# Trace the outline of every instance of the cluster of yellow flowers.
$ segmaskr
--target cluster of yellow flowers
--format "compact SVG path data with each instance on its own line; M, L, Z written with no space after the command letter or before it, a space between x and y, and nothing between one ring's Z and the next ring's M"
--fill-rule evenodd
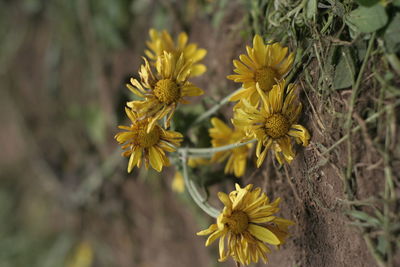
M257 167L261 166L269 149L273 151L277 160L281 164L292 161L295 155L292 148L292 137L297 143L307 146L310 136L307 130L301 125L297 123L303 106L298 101L295 84L287 84L284 78L291 69L294 58L293 53L288 54L288 48L282 47L279 43L265 44L260 36L256 35L253 40L253 48L246 47L247 55L240 55L239 60L233 60L234 70L237 74L228 76L229 79L242 84L242 88L233 94L229 101L237 102L234 108L233 129L217 118L211 118L212 127L209 131L213 147L217 147L253 139L257 140L256 152L257 160ZM268 259L266 255L270 250L266 243L280 247L288 236L288 226L293 225L292 221L273 216L278 210L279 198L271 203L266 195L259 188L252 190L253 185L247 185L244 189L236 184L236 190L227 195L219 192L219 198L225 207L217 219L217 223L212 225L207 229L198 233L198 235L210 235L206 243L206 247L219 237L219 247L220 261L225 261L229 255L236 261L246 265L261 259L266 263ZM232 173L237 177L243 176L245 172L247 159L251 152L252 143L246 145L214 154L212 161L222 161L229 156L225 169L225 173ZM225 236L227 240L227 250L225 250Z
M234 107L233 130L217 118L212 118L211 122L214 127L209 130L213 147L218 147L232 143L254 139L258 141L256 149L257 167L261 166L269 149L274 151L276 158L280 164L292 161L295 155L292 148L291 136L298 143L307 146L310 136L307 130L301 125L297 123L303 106L298 101L296 93L297 87L293 84L287 85L283 78L291 69L294 57L293 53L288 54L288 48L282 47L279 43L265 44L260 36L256 35L253 40L253 48L247 46L247 55L240 55L240 60L233 60L234 70L237 74L228 76L228 78L242 84L242 88L233 94L229 101L238 101ZM212 160L221 161L230 156L225 169L225 173L233 173L237 177L243 176L245 171L247 158L251 152L251 143L244 147L239 147L223 153L216 153Z
M143 157L146 168L151 167L160 172L163 167L170 164L165 152L174 152L184 138L180 133L167 130L178 103L189 103L183 98L189 96L199 96L205 92L187 80L191 77L201 75L207 70L203 64L196 63L206 56L206 49L200 49L194 44L187 44L188 36L184 33L179 34L176 45L167 31L160 32L150 29L150 39L147 43L149 50L144 51L148 58L143 57L144 62L139 71L140 81L132 78L127 88L142 100L128 102L125 111L131 122L131 126L119 126L120 129L127 130L116 134L115 138L122 146L125 151L122 156L129 157L128 172L131 172L134 166L140 167ZM158 123L160 119L164 119L164 126Z
M233 129L216 117L211 119L212 127L209 131L213 148L245 143L241 145L220 150L212 155L211 162L221 162L228 158L224 173L233 173L237 178L245 174L247 159L253 151L253 144L245 141L257 140L255 151L257 158L257 167L261 166L269 150L273 151L277 160L281 164L291 162L295 156L292 146L292 140L307 147L310 136L308 132L298 121L302 108L298 98L295 84L286 84L284 78L292 67L294 55L278 43L265 44L260 36L256 35L253 40L253 48L247 46L247 55L240 55L239 60L233 60L235 74L227 77L242 84L242 88L236 91L229 100L236 102L233 109L234 115L232 119ZM118 133L115 137L125 151L123 155L129 158L128 173L136 166L140 167L143 157L147 168L149 165L160 172L163 166L169 166L169 160L164 152L174 152L184 138L180 133L167 130L178 103L187 103L184 97L202 95L203 91L188 81L191 77L203 74L207 68L198 62L206 55L206 50L200 49L194 44L187 44L188 36L182 32L178 37L176 44L168 33L150 30L150 41L146 43L149 49L145 51L144 63L139 70L140 80L132 79L127 87L142 100L127 102L126 113L131 121L131 126L119 126L124 132ZM267 244L278 247L284 243L288 235L288 228L293 222L273 215L279 210L279 198L272 202L260 188L253 189L253 185L248 185L243 188L236 184L236 189L228 195L221 192L217 195L225 207L217 218L217 222L197 235L210 235L206 242L206 247L219 238L219 247L220 261L224 261L230 256L236 261L245 265L262 260L266 262L270 249ZM183 178L178 174L179 179L172 185L182 191ZM188 165L194 165L192 158ZM159 124L159 120L164 120L163 125ZM202 159L198 163L209 162Z

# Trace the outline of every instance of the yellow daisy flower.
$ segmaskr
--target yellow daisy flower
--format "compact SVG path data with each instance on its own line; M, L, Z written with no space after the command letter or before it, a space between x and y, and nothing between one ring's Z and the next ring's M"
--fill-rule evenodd
M210 161L217 162L221 162L229 157L224 171L227 175L233 173L237 177L243 176L246 169L247 157L250 150L253 144L249 144L237 148L221 152L215 153ZM213 147L218 147L236 143L240 142L244 138L246 137L246 132L242 129L232 129L228 127L225 123L216 117L215 117L211 119L211 123L213 127L209 129L209 134L212 139L211 142Z
M252 262L258 262L261 258L265 264L268 259L266 254L272 251L265 243L277 246L284 244L288 234L288 226L293 225L294 222L273 215L279 210L280 197L271 203L265 193L259 188L252 190L254 185L250 184L243 188L236 184L236 190L232 192L228 195L219 191L218 197L225 206L217 219L217 223L212 225L207 229L199 232L197 235L210 235L207 240L205 245L208 246L219 238L219 261L224 261L230 256L236 261L244 265L248 265Z
M263 104L260 109L253 106L246 100L243 101L244 106L235 110L237 116L233 120L234 126L246 128L249 133L248 138L255 137L258 141L256 152L258 158L257 165L259 167L265 159L267 151L271 148L275 153L277 160L281 165L285 161L289 163L292 161L295 155L292 149L291 137L293 137L297 143L307 146L310 138L309 132L301 125L297 124L298 119L302 109L301 103L298 103L298 98L295 93L296 87L294 84L289 84L285 94L285 82L284 80L273 86L274 87L267 96L257 85L257 89L261 97Z
M131 83L126 86L135 94L140 97L145 98L145 100L127 102L127 105L140 113L140 116L145 118L152 117L148 125L147 131L150 131L157 121L166 116L165 127L169 127L169 123L173 115L178 103L189 103L183 98L187 96L199 96L205 92L186 80L189 78L191 62L185 62L182 54L178 59L170 53L164 52L164 57L158 57L156 68L158 73L154 74L147 60L144 58L145 64L141 66L139 73L141 78L141 82L135 79L131 79Z
M149 33L150 37L150 41L146 42L149 49L144 52L151 61L156 62L158 57L164 55L164 51L171 53L178 58L182 54L183 54L185 62L192 61L191 71L190 76L198 76L204 73L207 69L205 65L197 63L204 58L207 53L205 49L198 48L196 44L192 43L188 44L188 38L187 34L183 32L179 34L176 44L175 43L168 32L164 30L165 31L160 32L154 29L150 29Z
M227 78L237 82L242 83L243 88L234 94L230 99L230 101L237 101L242 99L246 99L251 104L255 106L260 100L259 94L257 93L256 84L258 84L261 90L265 93L269 92L273 86L278 81L289 71L293 63L294 57L293 53L288 54L288 47L282 47L279 43L269 44L265 44L261 37L259 35L255 35L253 42L253 48L246 47L248 56L243 54L239 56L240 61L236 60L232 61L235 67L234 71L238 74L228 76Z
M139 120L139 117L137 113L131 109L125 108L126 113L131 121L131 126L119 126L120 129L126 130L127 131L117 133L114 138L122 145L122 149L126 150L122 155L129 158L128 171L130 173L135 165L140 168L142 161L142 155L144 158L146 168L148 168L150 162L151 167L159 172L162 170L163 166L169 166L170 163L168 158L165 153L165 151L170 152L174 152L176 147L180 145L183 137L180 133L166 130L156 124L151 130L150 132L146 132L151 119L147 119Z

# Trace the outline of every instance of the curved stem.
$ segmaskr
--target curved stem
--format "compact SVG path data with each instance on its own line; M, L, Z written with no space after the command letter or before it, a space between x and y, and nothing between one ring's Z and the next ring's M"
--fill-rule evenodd
M220 213L220 211L208 204L206 199L200 194L196 187L195 183L191 180L189 178L187 163L188 151L187 149L181 149L180 151L183 170L182 172L184 177L185 185L190 195L196 204L205 212L210 216L214 218L217 218Z
M243 146L257 141L258 140L254 139L245 142L232 144L224 146L219 147L207 148L179 148L177 149L178 153L182 153L184 150L189 156L200 157L209 157L213 155L215 153L224 151L229 150Z
M243 88L239 88L233 92L225 97L215 105L209 109L204 113L198 117L196 119L190 126L189 128L199 123L205 119L206 119L212 115L217 111L224 105L229 102L229 99L238 91L242 89Z

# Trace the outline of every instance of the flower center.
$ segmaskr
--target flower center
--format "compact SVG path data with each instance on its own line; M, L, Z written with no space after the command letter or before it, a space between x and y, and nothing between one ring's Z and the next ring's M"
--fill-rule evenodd
M279 79L280 78L278 73L272 68L267 67L263 67L255 71L255 81L259 83L260 89L261 89L265 92L269 92L276 83L275 79Z
M178 85L173 81L169 79L162 79L157 82L155 86L154 93L154 94L160 102L167 104L170 104L179 100L180 96L180 89Z
M288 132L290 127L288 119L283 115L281 114L274 114L267 118L265 123L266 131L267 135L275 139L283 136Z
M136 135L133 142L134 144L143 148L147 148L151 147L155 145L159 142L161 133L160 127L156 125L149 133L146 132L148 123L146 122L148 121L140 121L134 126L135 128L135 135Z
M239 234L245 231L248 227L249 218L248 217L246 213L242 211L234 211L229 218L227 224L230 230L235 234Z

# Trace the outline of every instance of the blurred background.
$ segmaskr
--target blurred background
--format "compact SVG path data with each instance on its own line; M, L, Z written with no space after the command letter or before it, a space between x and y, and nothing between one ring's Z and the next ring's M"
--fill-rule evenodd
M70 267L109 266L216 266L216 255L204 246L205 239L194 235L209 223L209 218L197 209L186 194L177 194L170 189L174 168L166 169L162 177L153 171L135 170L131 175L126 172L127 160L120 156L121 151L113 137L117 131L117 125L126 123L123 106L131 96L125 85L131 76L136 78L150 28L167 29L174 37L181 31L189 32L190 40L208 49L215 47L216 51L210 51L205 62L210 70L207 78L196 82L206 90L213 90L228 83L225 76L231 73L231 57L235 56L232 47L241 43L243 39L234 25L244 20L239 8L243 7L241 1L230 4L229 11L225 7L228 1L96 0L0 0L0 116L2 128L0 134L0 267L32 266L45 267L66 266ZM220 91L208 100L218 100L225 92ZM229 52L220 53L228 48Z

